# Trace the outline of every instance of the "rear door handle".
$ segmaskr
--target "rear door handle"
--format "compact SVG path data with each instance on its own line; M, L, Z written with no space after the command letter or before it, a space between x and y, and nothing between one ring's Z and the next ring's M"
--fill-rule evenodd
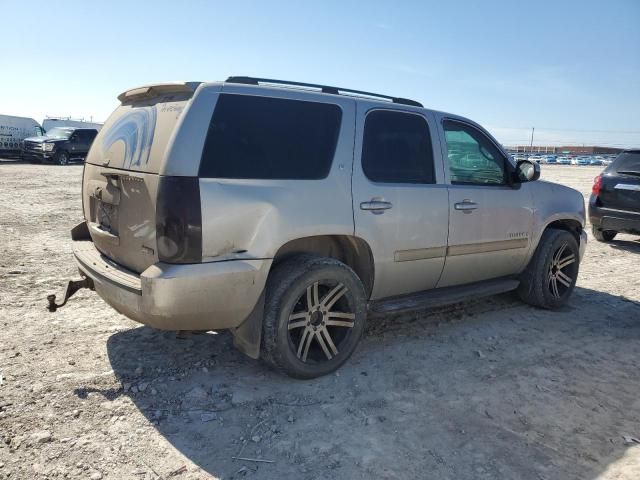
M360 209L363 210L370 211L375 214L380 214L387 210L392 208L392 203L382 200L373 200L366 202L362 202L360 205Z
M463 213L471 213L471 211L477 209L478 207L477 203L473 202L470 200L465 199L463 202L455 203L454 206L455 210L463 211Z

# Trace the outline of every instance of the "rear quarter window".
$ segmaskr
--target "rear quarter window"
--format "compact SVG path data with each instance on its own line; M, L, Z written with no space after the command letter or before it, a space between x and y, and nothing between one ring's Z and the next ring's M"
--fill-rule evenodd
M310 180L326 178L330 170L339 133L342 111L338 105L276 98L229 94L220 94L212 117L204 147L199 172L199 177L212 178L258 179L297 179Z

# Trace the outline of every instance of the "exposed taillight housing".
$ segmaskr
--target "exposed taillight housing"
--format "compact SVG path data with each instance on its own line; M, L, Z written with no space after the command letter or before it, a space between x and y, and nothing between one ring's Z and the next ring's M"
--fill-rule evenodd
M594 179L594 183L592 187L592 193L594 196L598 196L602 187L602 183L603 179L602 175L599 175Z
M158 257L161 262L182 264L189 263L198 263L202 261L202 221L199 182L198 177L179 177L161 176L159 183L156 210L156 237Z

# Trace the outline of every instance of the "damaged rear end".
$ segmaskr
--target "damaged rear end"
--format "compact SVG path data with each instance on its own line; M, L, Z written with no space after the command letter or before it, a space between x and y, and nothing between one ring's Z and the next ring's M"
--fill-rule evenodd
M234 262L203 260L203 246L201 198L201 182L198 176L203 147L221 86L193 83L177 83L148 86L128 91L118 97L121 103L98 134L86 159L82 189L84 221L72 231L74 256L84 280L70 282L62 303L56 303L55 296L49 296L49 310L54 311L65 303L80 288L92 288L114 309L132 319L157 328L171 330L202 330L235 328L251 313L264 287L269 263L262 260L240 259Z
M189 107L199 83L173 83L147 86L130 90L117 97L122 103L113 113L97 136L87 157L83 174L82 193L84 222L72 230L74 253L84 280L70 282L63 302L57 305L50 295L48 308L53 311L66 303L67 298L81 288L100 288L115 281L128 298L118 295L115 302L109 302L121 312L134 317L140 306L137 298L130 295L141 296L143 287L140 275L151 267L162 262L173 264L200 262L202 240L199 189L197 177L187 175L188 169L175 175L166 175L166 162L177 128Z

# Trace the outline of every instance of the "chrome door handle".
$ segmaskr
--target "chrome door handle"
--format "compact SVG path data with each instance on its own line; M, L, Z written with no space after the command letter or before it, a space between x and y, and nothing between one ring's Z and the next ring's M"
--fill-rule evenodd
M463 211L463 213L471 213L471 211L477 209L478 205L470 200L465 199L463 202L455 203L454 206L455 210Z
M372 213L377 214L383 213L384 210L392 209L392 204L389 202L381 200L372 200L367 202L362 202L360 205L360 209L363 210L372 211Z

